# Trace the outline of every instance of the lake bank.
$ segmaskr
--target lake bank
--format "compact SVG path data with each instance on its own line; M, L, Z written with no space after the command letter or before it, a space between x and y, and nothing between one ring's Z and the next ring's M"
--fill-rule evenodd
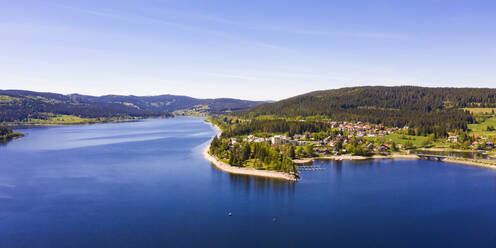
M15 139L21 138L25 136L23 133L18 132L14 132L8 135L0 136L0 144L4 144Z
M315 160L357 160L378 159L419 159L418 155L404 154L380 155L374 155L369 157L352 155L344 154L346 155L340 155L324 156L308 158L296 159L292 161L300 164L305 163L309 163L314 161Z
M380 159L406 159L421 160L421 158L414 154L394 154L390 155L374 155L370 157L349 155L341 155L325 156L310 158L296 159L292 161L299 164L311 163L316 160L338 160L336 161L345 160L357 160ZM483 167L485 168L496 169L496 164L492 164L492 163L481 160L471 160L452 157L454 158L447 158L439 161L442 162L460 164L471 166Z
M36 127L47 127L68 126L81 125L104 124L116 123L135 122L150 119L163 119L172 118L174 117L159 116L155 117L140 117L118 118L109 118L97 120L98 119L84 119L80 121L49 121L51 120L40 122L7 122L0 124L9 128L18 129L26 129Z

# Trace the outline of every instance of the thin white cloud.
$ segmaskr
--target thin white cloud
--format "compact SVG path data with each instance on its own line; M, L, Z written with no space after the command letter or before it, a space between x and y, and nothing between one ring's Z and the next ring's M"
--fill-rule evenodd
M191 19L195 19L202 22L206 21L235 26L239 28L266 31L273 31L282 33L302 35L327 36L364 38L395 40L405 40L413 38L407 34L391 33L378 31L356 30L345 31L341 30L332 30L328 31L311 29L309 28L283 27L275 25L270 25L266 24L262 25L233 20L213 15L188 11L189 12L167 9L156 9L144 8L145 11L164 13L167 14L182 18Z
M79 8L71 6L61 5L57 4L58 7L60 7L87 14L103 17L139 23L144 22L172 27L190 31L206 33L222 37L239 41L249 45L257 46L262 48L266 48L284 51L288 52L293 50L283 46L269 43L261 41L249 39L242 37L238 35L233 35L226 32L213 29L200 27L195 25L191 25L177 22L168 21L161 19L151 17L128 14L117 13L110 11L95 10L89 9Z

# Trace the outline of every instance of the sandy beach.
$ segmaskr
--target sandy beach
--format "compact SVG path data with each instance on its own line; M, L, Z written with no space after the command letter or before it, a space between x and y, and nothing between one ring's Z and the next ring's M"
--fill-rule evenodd
M207 146L203 153L205 158L211 162L215 167L226 172L233 174L237 174L257 176L274 178L287 180L294 181L298 181L298 178L291 174L282 172L262 170L259 170L251 168L234 167L219 160L213 156L209 154L209 146Z
M461 160L449 158L442 161L443 162L450 163L461 164L465 165L481 167L493 169L496 169L496 165L489 164L481 162L473 161Z

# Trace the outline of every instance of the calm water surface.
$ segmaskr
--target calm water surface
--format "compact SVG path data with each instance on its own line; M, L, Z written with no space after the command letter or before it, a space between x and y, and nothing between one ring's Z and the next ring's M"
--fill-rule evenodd
M27 137L0 146L0 247L266 247L496 247L496 170L419 160L408 161L376 160L357 162L318 161L313 164L326 169L319 171L304 171L300 182L296 183L245 176L234 176L215 169L202 156L201 151L216 132L200 118L176 118L128 123L26 129Z

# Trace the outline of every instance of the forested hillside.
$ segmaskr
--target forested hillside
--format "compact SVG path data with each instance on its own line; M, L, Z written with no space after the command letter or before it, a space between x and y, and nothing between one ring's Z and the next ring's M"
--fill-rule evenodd
M98 103L115 103L128 105L140 109L149 111L172 112L180 110L203 109L208 113L213 114L219 114L231 111L242 110L259 105L264 102L251 101L227 98L207 99L199 99L186 96L167 95L149 96L130 96L110 95L97 97L73 94L71 98L79 100L83 100Z
M401 127L408 126L416 128L420 134L439 132L446 130L461 129L466 130L469 123L473 123L473 116L462 108L473 107L496 107L496 89L470 88L431 88L407 86L397 87L372 87L357 87L313 92L273 103L264 104L239 113L238 115L247 116L275 115L289 117L304 116L302 117L323 115L337 121L361 121Z
M53 119L58 119L62 124L65 118L77 123L85 121L76 118L91 118L93 122L95 118L140 118L164 116L172 116L172 112L180 110L199 112L208 114L215 113L225 113L231 111L240 110L255 106L262 102L245 101L234 99L197 99L189 97L168 95L138 97L140 96L126 96L110 95L98 97L75 94L67 95L16 90L0 90L0 123L14 123L25 122L29 120L39 120L42 124L44 120Z

